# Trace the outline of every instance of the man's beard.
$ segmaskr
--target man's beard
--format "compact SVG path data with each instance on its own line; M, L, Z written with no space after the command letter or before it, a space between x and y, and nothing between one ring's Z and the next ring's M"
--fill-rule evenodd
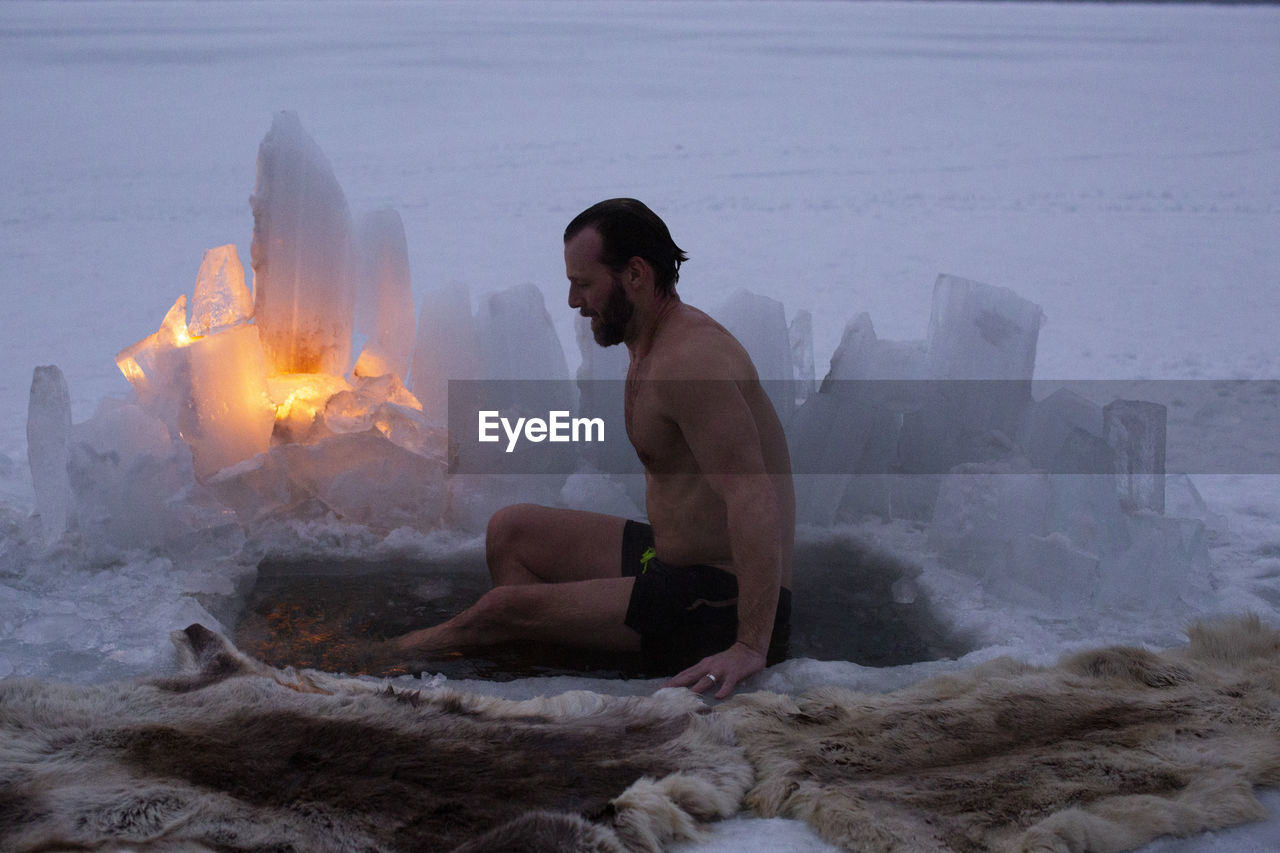
M598 345L606 347L623 342L627 326L634 312L634 307L627 297L620 278L615 277L607 300L600 312L592 317L591 326L593 336Z

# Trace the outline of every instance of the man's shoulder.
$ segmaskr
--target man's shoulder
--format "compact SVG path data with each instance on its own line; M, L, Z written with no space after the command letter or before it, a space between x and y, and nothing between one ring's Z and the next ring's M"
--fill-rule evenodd
M705 312L685 304L673 321L661 345L654 348L651 377L665 379L746 379L754 373L750 359L743 347L732 334Z

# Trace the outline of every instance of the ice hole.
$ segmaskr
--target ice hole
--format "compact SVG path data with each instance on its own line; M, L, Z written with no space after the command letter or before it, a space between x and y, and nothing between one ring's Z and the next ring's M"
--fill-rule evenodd
M270 557L260 562L257 583L249 593L235 631L235 644L249 655L276 666L296 666L351 673L363 672L362 644L442 622L476 601L490 586L482 555L473 554L447 559L342 560ZM849 539L826 539L795 546L796 582L794 586L790 657L851 662L880 667L958 657L971 649L968 643L948 628L915 580L920 570L902 560ZM539 676L569 675L600 678L636 678L663 675L646 671L639 656L523 643L438 658L414 668L456 679L480 678L497 682Z

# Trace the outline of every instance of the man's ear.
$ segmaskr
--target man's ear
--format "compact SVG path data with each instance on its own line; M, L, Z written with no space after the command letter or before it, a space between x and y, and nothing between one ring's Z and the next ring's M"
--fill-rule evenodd
M654 281L653 270L649 263L644 259L638 256L634 256L629 259L625 272L625 280L627 288L651 289Z

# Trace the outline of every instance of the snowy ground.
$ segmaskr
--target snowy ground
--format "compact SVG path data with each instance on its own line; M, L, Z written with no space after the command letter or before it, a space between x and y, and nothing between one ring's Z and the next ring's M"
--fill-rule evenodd
M1280 7L943 3L51 3L0 4L0 254L7 305L0 326L0 674L86 679L135 675L164 665L167 631L233 611L247 557L268 554L438 559L476 553L476 540L459 533L375 535L336 524L302 525L246 546L229 527L161 552L79 540L45 552L32 537L25 429L28 391L36 365L59 364L68 379L76 421L87 419L103 398L128 394L113 354L152 331L177 294L190 289L204 249L234 241L248 259L255 152L275 110L295 109L328 156L356 212L390 204L402 212L417 293L431 282L463 280L476 295L528 281L541 287L572 365L576 355L558 237L571 215L605 196L636 195L661 212L692 259L681 276L684 299L710 309L740 286L811 312L820 373L853 314L869 311L882 338L923 339L934 278L942 271L1010 288L1045 308L1036 368L1039 378L1256 380L1223 387L1225 409L1184 413L1180 448L1215 442L1213 426L1275 417L1258 381L1280 378L1275 330L1280 263ZM1271 429L1241 429L1227 459L1193 470L1195 484L1228 528L1211 543L1212 577L1178 609L1058 619L939 567L914 526L859 524L847 531L923 566L922 585L935 607L979 640L963 660L874 670L842 662L791 661L762 676L758 687L786 691L826 682L889 690L938 670L1008 653L1048 663L1064 649L1108 640L1171 645L1187 618L1250 608L1280 622L1280 479ZM729 821L700 850L828 850L799 823ZM1160 850L1271 850L1280 844L1280 822L1151 847ZM561 679L470 686L518 696L583 684ZM596 690L646 691L647 682L586 682Z

